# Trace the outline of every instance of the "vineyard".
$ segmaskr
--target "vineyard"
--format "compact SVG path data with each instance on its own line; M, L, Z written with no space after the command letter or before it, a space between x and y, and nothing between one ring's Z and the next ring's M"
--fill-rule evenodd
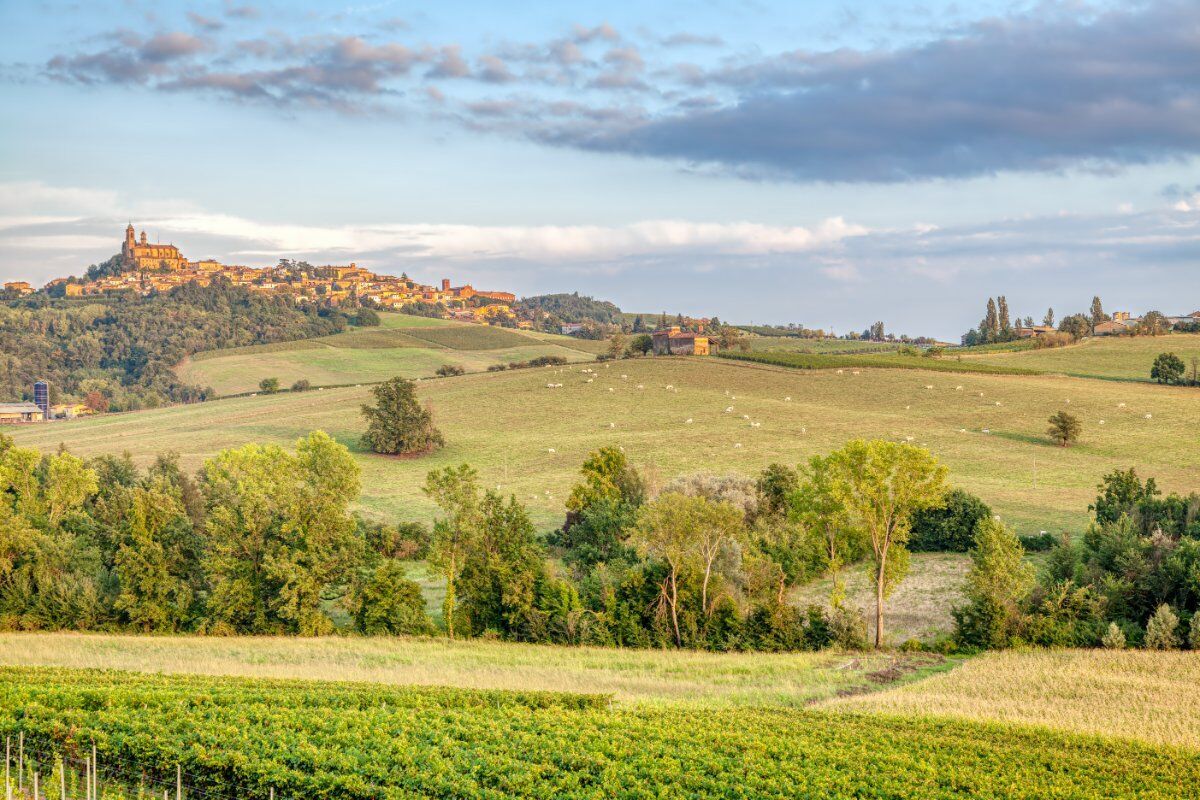
M845 354L774 351L748 352L721 352L720 357L798 369L838 369L857 370L869 368L907 369L957 373L978 373L998 375L1043 375L1043 370L973 361L892 354Z
M983 723L777 709L613 708L605 696L151 675L101 671L7 668L0 670L0 735L24 734L27 768L50 774L59 755L72 759L96 749L100 765L113 764L171 786L177 774L186 776L187 796L253 798L568 797L762 797L829 796L886 798L1185 797L1200 780L1200 758L1188 751Z

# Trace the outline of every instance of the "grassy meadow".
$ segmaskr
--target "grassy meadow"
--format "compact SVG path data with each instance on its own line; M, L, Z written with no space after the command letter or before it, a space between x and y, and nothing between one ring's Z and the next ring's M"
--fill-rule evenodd
M214 389L220 395L254 392L264 377L277 377L285 389L297 380L306 379L314 386L333 386L384 381L396 375L412 378L432 376L438 368L449 363L470 372L484 372L489 366L527 360L540 356L558 356L571 361L592 360L595 350L575 338L383 312L379 328L357 328L332 336L198 353L175 368L184 381Z
M1046 727L1080 733L1099 734L1200 750L1200 652L1176 652L1084 650L1009 651L988 653L972 659L950 672L882 692L835 699L824 705L828 708L895 715L946 717Z
M906 678L946 669L955 662L927 654L762 653L730 654L683 650L636 650L462 640L389 638L209 637L183 636L143 637L133 635L0 633L0 665L117 669L142 672L368 682L392 685L452 686L462 688L611 694L617 702L629 705L698 705L706 707L765 706L798 706L879 686L878 673L898 667Z
M1162 336L1114 337L1098 337L1085 339L1076 344L1060 348L1032 349L962 354L965 361L990 364L1007 367L1023 367L1072 376L1135 381L1150 381L1150 371L1155 357L1164 352L1173 352L1184 360L1190 371L1190 358L1200 358L1200 334L1171 334Z
M364 426L358 409L370 398L367 386L241 398L12 429L17 442L51 452L62 443L79 455L128 452L145 464L160 450L176 450L189 470L220 449L255 441L291 442L313 429L325 430L351 448L363 469L362 511L385 518L430 519L434 510L419 489L428 470L467 461L479 469L485 486L513 494L528 505L537 524L548 527L561 523L564 500L587 453L601 445L619 444L658 486L679 474L697 471L755 473L774 460L794 464L813 454L828 452L854 437L877 437L923 444L950 467L952 482L980 495L1021 532L1083 528L1101 474L1135 464L1141 474L1156 476L1163 490L1193 491L1200 473L1195 389L1041 376L938 374L913 370L797 370L714 359L650 359L470 375L420 382L419 395L431 405L449 446L420 460L368 454L357 442ZM1084 423L1081 442L1068 449L1053 446L1044 434L1048 416L1067 407Z

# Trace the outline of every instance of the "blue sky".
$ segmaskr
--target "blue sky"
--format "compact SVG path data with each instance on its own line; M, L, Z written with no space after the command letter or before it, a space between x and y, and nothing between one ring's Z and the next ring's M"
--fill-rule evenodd
M954 337L979 319L986 296L1004 293L1021 316L1084 309L1097 292L1109 307L1184 313L1200 308L1200 11L1195 2L895 2L521 3L246 3L3 3L0 12L0 277L41 282L111 256L127 219L192 256L265 266L283 255L321 263L359 262L378 270L532 293L579 290L643 312L667 309L754 322L794 322L846 331L882 319L894 330Z

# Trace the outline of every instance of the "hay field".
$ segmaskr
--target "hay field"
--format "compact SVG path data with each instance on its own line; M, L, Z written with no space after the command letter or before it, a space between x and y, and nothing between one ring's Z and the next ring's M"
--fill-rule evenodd
M1200 334L1172 334L1163 336L1113 337L1099 337L1086 339L1077 344L1061 348L1027 349L1007 352L963 353L962 359L1008 367L1023 367L1079 377L1090 377L1119 380L1149 381L1151 368L1156 355L1165 352L1173 352L1184 360L1190 370L1190 358L1200 358Z
M972 659L951 672L879 693L835 699L823 705L828 708L846 711L956 718L1014 724L1040 725L1069 732L1099 734L1143 741L1155 745L1176 745L1200 751L1200 653L1086 650L995 651Z
M632 650L443 639L254 637L138 636L133 635L0 633L0 665L117 669L150 672L368 682L396 685L430 685L480 689L541 690L612 694L619 703L642 705L676 704L712 706L800 706L841 693L860 691L878 685L868 674L900 664L909 677L947 668L952 663L928 654L893 655L823 653L753 654L722 654L697 651Z
M220 396L256 391L263 377L277 377L285 389L298 379L306 379L314 386L340 386L383 381L397 375L411 378L432 376L443 364L458 366L469 372L482 372L492 365L523 361L540 356L558 356L573 362L593 359L590 350L578 347L575 338L545 334L534 335L501 328L393 313L381 313L380 328L357 328L339 334L311 339L202 352L177 365L176 372L187 382L215 389Z
M368 386L240 398L12 429L17 442L51 452L62 443L78 454L128 451L145 464L160 450L176 450L191 469L220 449L253 441L291 442L313 429L323 429L350 447L363 468L362 509L380 516L429 519L433 510L419 489L428 470L467 461L480 470L484 485L514 494L528 505L539 526L557 525L580 463L592 449L608 444L623 446L632 460L660 484L681 473L718 470L753 474L774 460L794 464L813 454L827 452L856 437L882 437L924 445L951 467L952 482L980 495L1021 532L1083 528L1101 474L1134 464L1142 474L1156 476L1163 490L1189 491L1200 485L1200 453L1195 391L1191 389L1040 376L938 374L909 370L794 370L715 359L651 359L473 375L420 382L419 394L430 404L449 445L434 455L412 461L368 454L357 443L364 426L358 409L369 397ZM1067 406L1083 420L1082 441L1068 450L1051 445L1044 435L1047 416ZM590 384L582 369L596 369Z

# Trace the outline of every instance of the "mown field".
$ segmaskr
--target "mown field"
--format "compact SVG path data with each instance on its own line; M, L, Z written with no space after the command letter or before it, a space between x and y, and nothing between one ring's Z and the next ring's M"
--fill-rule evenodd
M479 469L485 485L516 496L529 506L537 524L546 528L561 523L564 500L588 451L607 444L620 445L658 486L679 474L700 471L754 474L774 460L794 464L813 454L827 452L856 437L878 437L924 444L950 467L952 482L980 495L1023 533L1083 528L1101 474L1135 464L1141 474L1156 476L1163 490L1191 491L1200 483L1200 432L1195 424L1197 392L1187 388L1039 376L941 374L910 370L794 370L715 359L639 359L615 363L482 374L421 382L419 393L430 404L449 446L424 459L398 459L365 453L357 441L364 427L358 408L370 397L367 387L241 398L12 429L17 442L51 452L62 443L78 454L128 451L145 464L160 450L176 450L190 469L221 449L253 441L291 442L313 429L324 429L351 448L363 469L362 510L382 518L430 519L434 510L419 489L428 470L467 461ZM1044 435L1048 416L1069 407L1084 423L1081 443L1068 449L1053 446Z
M204 352L187 359L175 369L183 380L214 389L220 395L254 392L263 378L276 376L285 389L299 379L306 379L314 386L339 386L382 381L397 375L411 378L432 376L439 367L450 364L471 372L482 372L492 365L523 361L542 356L558 356L571 361L592 360L593 349L570 337L520 331L383 312L380 328L361 328L326 337Z
M1052 730L1044 725L1004 724L910 712L763 707L710 707L694 703L614 703L603 693L543 692L531 681L518 692L470 689L3 666L0 670L0 734L23 732L28 753L87 752L95 742L107 779L170 784L177 763L191 793L258 798L338 797L342 798L679 797L1068 798L1191 798L1200 780L1200 754L1189 743L1145 745L1116 730L1102 736ZM1132 700L1133 693L1111 680L1113 702ZM1010 665L1002 677L1019 686L1022 674ZM1157 691L1185 688L1177 681L1153 684ZM45 775L52 770L52 756L42 755ZM921 689L920 681L896 691ZM929 681L953 679L954 672Z
M1190 367L1190 358L1200 358L1200 334L1172 334L1163 336L1115 337L1099 337L1086 339L1077 344L1061 348L1025 349L1008 352L964 353L963 358L974 363L987 364L1003 367L1023 367L1072 376L1124 380L1150 381L1150 371L1156 356L1164 352L1174 352Z

